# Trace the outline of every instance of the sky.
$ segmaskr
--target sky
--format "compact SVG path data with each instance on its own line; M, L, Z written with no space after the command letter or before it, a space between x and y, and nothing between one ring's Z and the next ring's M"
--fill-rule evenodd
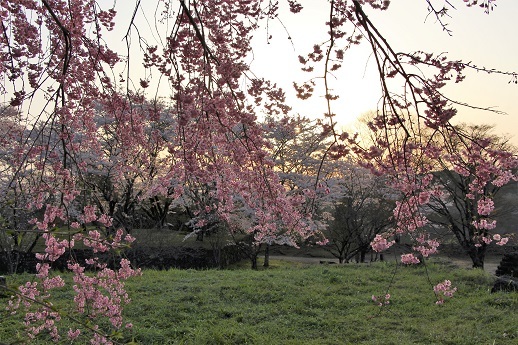
M392 0L388 11L378 11L365 6L365 10L370 19L396 51L410 52L420 50L437 53L446 53L451 59L469 61L477 65L504 71L518 71L518 22L515 17L518 13L518 0L496 0L497 7L487 15L480 7L467 8L463 0L449 0L456 8L449 11L451 18L444 19L452 31L452 36L444 32L434 17L428 15L426 0ZM292 85L293 81L301 83L309 79L309 75L300 71L298 55L305 55L312 50L313 44L323 42L326 38L325 22L328 16L328 4L326 0L300 0L304 7L301 13L294 15L287 10L287 1L280 1L280 20L269 20L267 32L265 25L255 33L249 63L254 74L274 81L285 90L288 101L294 112L313 119L321 118L326 109L323 84L316 84L315 96L305 101L298 100ZM468 71L466 80L459 84L453 84L444 89L446 95L452 99L481 107L493 107L507 115L461 107L453 123L487 124L494 125L498 134L512 136L511 142L518 146L518 85L509 82L511 77ZM333 105L333 112L337 114L336 119L340 127L352 128L357 118L367 112L375 110L381 94L378 77L368 45L364 42L361 46L355 47L346 54L343 68L337 72L331 86L340 97ZM117 2L118 20L115 34L123 37L135 4L126 0ZM143 1L141 5L149 21L155 10L156 1ZM446 0L429 0L440 9Z
M518 71L518 22L516 18L518 11L518 0L496 0L497 7L487 15L480 7L467 8L462 0L449 0L457 8L450 10L451 18L445 19L452 32L451 36L444 32L434 17L428 16L426 0L392 0L388 11L382 12L365 7L365 11L395 50L407 52L421 50L428 52L445 53L452 59L470 61L477 65L504 71ZM299 15L292 15L286 11L281 12L281 21L270 21L268 33L272 35L268 45L266 29L260 30L254 38L254 58L250 66L254 72L276 82L285 89L288 99L296 112L311 118L320 117L326 109L324 99L317 95L306 101L297 101L292 85L293 81L301 82L308 79L308 75L301 72L297 57L308 53L314 43L323 42L325 32L324 23L328 14L320 0L301 1L305 7ZM509 82L511 77L468 71L466 81L444 88L448 97L480 107L493 107L507 115L461 107L453 123L493 124L497 133L512 136L511 141L518 147L518 85ZM332 85L341 98L333 106L337 122L347 128L353 125L356 118L364 113L375 109L380 96L379 80L367 46L363 44L348 53L344 67L337 73ZM324 94L323 85L317 85L316 93ZM445 2L441 0L431 1L439 7Z

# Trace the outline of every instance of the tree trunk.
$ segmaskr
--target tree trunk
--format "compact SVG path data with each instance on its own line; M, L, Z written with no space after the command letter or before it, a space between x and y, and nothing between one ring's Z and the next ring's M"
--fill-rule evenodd
M270 254L269 250L270 248L270 244L267 244L265 250L264 262L263 266L265 267L269 267L269 262Z
M366 252L367 251L361 250L360 253L360 263L364 263L365 262Z
M472 267L475 268L479 268L483 269L484 267L484 261L485 257L486 249L484 245L481 247L476 248L478 247L471 248L468 252L473 264Z
M6 297L8 296L7 285L6 279L4 276L0 276L0 297Z
M251 257L251 267L253 270L257 270L258 269L257 262L257 255Z
M213 255L213 259L216 266L217 264L217 267L222 268L221 255L221 247L217 246L213 246L212 249Z
M6 256L8 268L8 273L10 274L14 274L18 273L18 268L20 264L21 259L21 255L24 255L18 250L11 250L13 251L5 252Z

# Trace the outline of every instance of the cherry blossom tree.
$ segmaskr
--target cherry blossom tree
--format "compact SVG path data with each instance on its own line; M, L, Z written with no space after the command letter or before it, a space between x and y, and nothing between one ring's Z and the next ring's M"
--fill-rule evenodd
M164 225L171 201L167 196L161 197L152 194L147 195L147 188L163 171L161 154L166 150L164 136L166 132L172 125L173 120L161 102L150 102L136 103L137 99L133 99L133 104L128 103L124 95L115 95L110 101L97 104L95 121L99 132L100 155L93 155L88 152L82 158L87 164L86 175L84 179L85 189L89 191L82 202L95 204L101 213L106 214L113 219L112 228L123 227L127 231L131 230L137 222L142 223L145 216L152 222L159 227ZM131 129L126 127L139 119L142 123L140 144L129 150L131 138ZM168 194L173 192L168 190Z
M515 154L516 150L509 145L505 139L492 134L490 126L469 126L465 125L459 127L457 136L442 138L442 146L443 152L437 157L441 170L434 174L431 184L443 191L443 195L433 194L427 206L435 212L427 216L431 223L445 227L454 234L458 242L470 257L473 263L473 267L483 268L486 251L490 244L505 245L510 238L495 231L497 206L495 198L504 184L517 179L515 172L518 167L518 159ZM476 143L465 143L464 136L476 138ZM487 179L491 183L483 183Z
M277 119L268 116L263 123L266 139L268 140L270 155L277 169L283 185L290 191L308 189L314 189L315 180L315 176L320 177L316 180L322 182L329 179L332 169L326 159L322 159L325 152L330 143L331 138L328 133L323 132L320 124L307 118L299 116L287 116Z
M315 64L324 64L324 71L320 75L327 104L326 120L323 124L324 129L330 131L336 140L328 151L330 156L341 156L347 154L350 149L365 160L363 164L377 174L384 174L392 180L391 186L400 191L402 198L397 202L393 213L396 224L393 231L376 236L371 244L374 250L381 251L391 247L402 234L408 234L414 244L412 248L418 255L411 253L402 255L401 262L405 264L414 264L436 252L439 245L424 229L428 222L422 207L428 203L430 197L439 196L443 192L431 184L434 163L439 157L441 150L434 143L434 138L458 136L458 131L450 122L457 112L457 107L476 107L451 99L444 94L444 87L449 83L461 83L465 78L464 71L468 69L490 73L497 73L509 76L512 82L516 82L516 73L480 68L475 65L458 60L451 60L444 54L434 54L423 52L397 52L366 13L367 4L376 9L387 9L390 1L355 1L349 2L331 1L329 20L327 24L329 29L329 39L322 44L316 44L311 52L299 58L303 71L315 73ZM332 103L341 95L332 89L332 77L335 71L340 68L345 53L363 40L367 41L372 50L372 56L377 66L382 94L376 114L368 126L374 134L375 142L367 146L358 140L358 135L353 136L336 131ZM476 194L482 194L482 190L492 183L504 184L515 178L509 165L494 174L479 174L469 187ZM426 1L430 14L436 17L440 26L449 33L448 25L444 22L453 6L449 1L440 10L430 1ZM317 88L315 77L301 85L294 84L300 99L310 98ZM469 158L476 161L476 166L489 166L493 157L475 155ZM484 142L478 142L477 138L465 136L463 141L474 149L486 146ZM484 207L477 209L478 215L484 216L491 212L491 201L484 199ZM479 5L489 14L493 9L496 1L484 1ZM479 227L489 231L487 222L477 223ZM346 33L345 26L351 23L353 32ZM477 5L479 1L464 1L469 6ZM428 141L423 134L429 131L433 133ZM458 157L451 157L451 162L455 161Z
M443 192L431 185L434 162L439 158L441 150L435 143L434 138L458 136L458 130L449 122L457 112L456 106L470 106L450 99L441 91L448 82L460 83L464 80L463 70L468 69L485 70L461 61L451 61L444 54L436 55L421 52L409 53L395 51L369 18L360 1L354 1L354 11L349 12L352 19L359 21L356 27L363 34L358 37L367 40L371 46L380 77L382 95L376 115L369 125L372 132L376 133L374 145L366 146L352 138L342 135L352 147L354 152L365 159L364 165L378 174L383 174L391 178L393 187L401 192L402 197L396 204L394 215L396 222L394 231L376 237L372 243L374 250L384 250L395 242L389 238L408 233L415 243L413 247L423 258L436 252L439 244L423 230L428 222L423 212L423 206L428 203L430 197L439 195ZM484 174L469 186L474 190L479 191L497 179L504 179L505 183L513 178L508 166L492 176ZM304 64L308 61L330 58L329 50L317 49L301 60ZM464 142L474 147L483 146L475 137L464 136ZM447 11L435 11L431 2L427 2L432 14L436 15L440 23ZM406 254L401 258L404 263L420 262L414 254ZM394 92L394 85L401 85L403 92ZM484 2L484 8L489 11L493 2ZM429 131L433 132L430 138L421 134ZM482 158L486 165L490 163L491 158ZM326 46L333 48L333 39ZM329 105L335 96L329 95ZM515 73L507 73L514 79ZM332 19L329 25L334 28ZM453 163L457 158L451 157ZM468 5L475 5L474 1Z
M130 21L118 17L114 6L93 0L8 0L0 2L0 91L24 117L22 138L16 142L10 181L18 181L19 176L32 176L26 210L39 214L30 222L45 241L46 251L38 255L37 282L29 282L20 288L10 307L14 312L23 305L28 311L26 319L30 337L46 332L56 341L65 334L70 339L90 336L93 344L114 342L106 335L122 327L122 307L128 300L123 281L140 273L122 258L115 268L109 268L96 257L80 263L70 254L68 265L74 276L75 310L80 329L63 330L59 328L60 313L52 306L51 291L66 284L51 268L54 262L81 241L95 253L121 249L134 240L123 228L113 229L113 218L93 202L84 203L80 199L89 193L88 170L97 159L104 161L103 142L107 129L117 131L117 161L109 178L114 186L123 176L128 184L143 177L131 170L159 158L161 170L145 181L142 197L149 200L155 197L179 198L187 189L202 185L214 185L212 203L208 209L236 229L232 220L244 213L249 221L244 231L252 240L253 245L279 243L292 245L318 233L305 209L305 194L288 194L274 168L262 129L257 120L258 114L287 115L290 111L283 92L272 82L253 74L248 64L252 37L262 22L277 18L279 10L277 3L258 1L196 0L160 1L149 17L155 20L146 32L137 23L143 4L137 1ZM476 66L426 53L396 53L367 16L366 9L385 10L390 4L385 0L330 0L326 29L329 39L298 59L311 74L315 64L323 64L323 96L328 101L321 130L333 138L322 158L340 158L351 150L369 160L365 165L380 173L390 175L405 197L396 206L397 231L410 232L424 225L418 208L430 184L425 164L415 169L424 158L437 159L435 148L419 141L420 127L429 127L444 136L456 131L448 122L456 113L453 103L441 91L446 82L463 80L462 70ZM331 87L331 75L339 69L345 53L362 40L369 44L378 67L383 96L378 114L370 126L373 131L381 133L375 146L366 148L336 128L332 103L340 94ZM161 112L141 111L141 105L147 102L156 103L160 89L167 89L170 127L153 129L151 138L146 131L160 120ZM294 85L300 98L308 98L317 86L312 81ZM110 125L102 124L95 111L99 103L110 109ZM404 95L393 92L388 78L404 84ZM297 1L287 0L287 4L293 13L301 12L303 5ZM424 0L440 23L447 11L435 11L430 1ZM119 36L111 40L120 26L125 46L118 50ZM422 247L433 248L436 244L418 236ZM482 1L485 11L491 11L495 0ZM476 192L491 180L485 179L472 186ZM92 326L80 321L93 316L99 324ZM374 242L374 248L381 248L388 238ZM421 66L434 71L425 75L418 72ZM85 268L96 270L95 277L85 274ZM464 1L469 7L477 4L477 0ZM143 162L131 166L136 157ZM152 147L161 142L159 152Z
M510 239L504 235L506 231L496 232L496 218L495 197L502 186L516 179L516 150L508 143L506 138L492 134L491 127L487 125L477 126L460 125L440 131L433 129L422 129L417 138L409 139L407 149L403 152L409 159L407 165L414 168L408 174L396 173L392 176L395 188L401 191L405 197L398 202L394 215L398 221L398 225L410 231L410 237L414 243L410 245L414 252L404 254L402 261L408 263L417 263L436 251L445 229L454 235L463 250L472 260L474 267L483 267L484 258L488 245L492 242L503 246ZM387 241L387 237L398 238L407 232L400 228L391 234L386 233L377 239L385 243L378 248L384 248L394 242ZM372 138L362 138L366 142L375 142L383 138L384 132L371 131ZM377 156L378 164L392 155L385 150L382 155ZM405 134L401 131L393 134L401 144ZM372 126L373 118L368 116L363 119ZM394 144L393 150L402 150ZM440 227L435 231L429 231L435 227ZM377 164L367 165L373 168ZM432 240L431 235L437 237Z
M337 177L341 198L333 203L333 219L324 233L329 241L326 247L332 255L339 259L340 263L347 262L356 256L358 262L364 262L366 255L371 249L370 245L376 235L383 233L393 224L392 211L394 207L394 201L397 197L394 191L389 188L383 176L375 176L368 169L362 168L351 162L342 162L339 176Z
M114 225L109 209L100 210L102 203L84 205L80 195L93 195L87 177L97 157L106 157L106 131L115 131L117 138L114 147L117 159L109 178L112 185L125 181L127 186L134 182L132 159L149 160L153 142L146 134L147 125L158 122L158 113L141 113L139 105L144 103L144 92L152 83L163 79L169 86L171 103L169 116L176 120L164 132L156 131L157 138L165 140L160 173L147 183L143 198L164 197L177 198L194 183L214 185L214 204L207 206L225 220L230 220L237 207L246 211L251 221L246 233L250 235L254 244L279 242L293 245L314 232L308 225L309 219L297 210L304 200L302 196L287 196L264 149L262 132L256 121L256 106L272 113L287 113L283 92L267 81L249 75L245 60L249 52L251 35L261 17L274 15L273 9L265 11L259 4L180 1L174 4L162 4L164 11L157 20L172 20L172 28L158 45L149 45L131 21L125 37L128 47L127 56L116 53L105 40L114 26L115 10L93 1L79 1L70 6L60 1L2 2L0 14L2 22L1 51L3 64L0 72L7 82L2 85L2 90L11 96L10 105L28 113L31 123L39 124L31 131L40 140L34 144L22 139L18 172L35 167L36 184L32 189L33 200L28 203L30 209L41 210L43 217L32 221L46 241L47 250L38 269L38 277L44 281L44 291L34 284L19 290L24 303L12 302L13 311L20 305L38 309L28 324L37 323L29 329L33 336L46 329L56 341L61 336L56 324L60 315L49 311L49 303L32 304L38 296L46 296L53 288L64 285L58 276L50 278L50 265L80 240L97 251L120 248L124 230L106 231ZM122 260L119 274L93 259L85 264L98 270L98 280L92 281L83 276L85 262L75 262L71 255L69 265L76 277L77 294L90 296L103 275L114 277L102 284L105 289L136 273ZM142 49L143 75L137 76L138 86L133 90L133 63L138 59L131 52L130 42L135 35ZM119 317L124 298L116 298L105 304L109 309L97 312L109 316L112 327L121 328ZM96 342L105 342L108 330L89 329ZM101 103L108 115L104 124L98 119L96 108ZM77 297L78 312L92 311ZM67 229L62 233L49 230L55 227ZM77 337L77 331L70 331L69 338ZM102 231L110 236L103 240ZM98 230L90 230L94 223Z
M268 143L268 150L282 185L289 195L303 195L306 199L302 206L304 213L312 215L312 227L323 230L326 226L328 213L325 208L340 196L336 193L337 179L333 177L335 169L333 162L325 159L326 150L332 143L330 133L323 131L320 123L299 115L297 116L283 116L279 118L274 116L267 116L263 122L265 136ZM264 266L268 266L269 249L266 245ZM308 242L321 242L322 238L316 236L308 240Z
M0 202L0 250L2 257L3 269L11 273L17 272L25 253L30 253L36 244L41 235L37 232L27 232L28 221L36 215L24 207L30 200L30 186L35 184L30 174L14 174L18 168L17 150L24 135L25 128L19 124L21 115L13 107L3 106L0 111L2 115L0 128L1 145L0 160L1 171L0 188L1 193Z

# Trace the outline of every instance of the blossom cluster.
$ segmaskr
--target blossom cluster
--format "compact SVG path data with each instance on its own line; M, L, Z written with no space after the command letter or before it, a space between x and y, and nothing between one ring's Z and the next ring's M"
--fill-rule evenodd
M452 298L457 289L456 287L452 288L452 285L450 280L444 280L444 281L435 285L433 289L435 294L437 298L436 304L442 304L444 303L444 299L445 297Z
M422 234L415 239L417 245L413 247L413 250L420 253L425 258L429 256L438 252L439 243L437 240L427 238L430 236L427 234Z
M379 252L386 250L392 246L395 242L394 240L390 241L389 241L384 237L383 236L378 234L371 243L371 247L372 247L374 251Z
M405 254L401 255L401 263L406 264L404 265L419 264L420 262L420 260L414 254L410 253L409 254Z
M102 239L98 231L90 230L88 236L75 236L74 240L59 240L51 233L46 232L43 236L46 241L45 254L40 254L36 256L40 261L36 267L37 271L36 278L40 280L41 284L36 281L19 287L19 294L11 299L8 309L15 314L22 305L26 311L25 322L29 338L34 338L43 331L47 331L51 338L55 341L59 341L61 336L57 325L63 316L55 309L50 301L51 290L65 287L65 282L59 275L51 276L51 264L64 254L66 249L72 249L77 241L83 241L83 245L93 248L95 253L122 248L135 239L128 234L123 238L123 231L119 228L112 240ZM127 259L122 259L118 270L109 268L96 257L86 260L85 264L94 270L99 270L95 273L88 272L85 265L78 262L71 257L67 267L72 271L74 284L72 287L76 294L74 298L76 312L97 320L92 338L93 344L111 344L108 338L101 333L98 326L102 319L106 318L114 329L120 329L123 323L122 314L123 305L129 303L130 299L125 289L124 281L131 277L141 275L140 269L134 270ZM81 329L71 330L66 333L69 340L77 339L81 333Z
M375 303L380 307L386 306L390 304L390 301L391 295L387 293L388 294L378 296L374 295L372 295L371 300Z
M82 314L88 313L89 316L95 318L103 316L107 317L114 328L119 329L122 325L122 305L130 302L130 298L125 290L123 281L134 276L140 275L140 270L133 270L130 266L128 259L122 259L120 263L121 267L117 272L113 270L105 267L93 277L90 276L85 273L85 268L78 264L69 264L68 268L75 274L73 279L75 284L73 288L76 293L74 300L78 312Z
M481 247L483 242L486 246L487 245L491 244L494 240L496 243L496 245L502 246L507 244L509 240L509 237L503 237L499 234L493 234L491 238L491 235L481 236L477 236L473 239L475 243L475 247Z

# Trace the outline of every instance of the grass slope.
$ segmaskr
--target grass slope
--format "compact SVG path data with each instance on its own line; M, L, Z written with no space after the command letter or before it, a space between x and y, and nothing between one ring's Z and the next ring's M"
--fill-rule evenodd
M381 344L518 344L518 293L488 293L494 279L480 270L462 270L438 263L422 267L397 267L387 263L367 264L295 266L273 261L274 267L266 270L254 271L246 269L197 271L193 270L145 271L142 277L132 279L127 286L134 301L125 309L126 321L134 323L132 334L121 339L123 343L131 341L141 344ZM18 340L23 331L20 325L20 315L11 315L2 309L0 313L0 342L10 344ZM458 289L455 297L442 305L435 305L435 298L428 278L434 284L449 278ZM389 307L378 308L371 300L371 295L385 294L388 288L392 296ZM27 276L17 276L16 280L22 281ZM62 296L63 300L72 298L69 294ZM49 341L43 339L36 343L45 344ZM87 343L85 339L76 343Z

